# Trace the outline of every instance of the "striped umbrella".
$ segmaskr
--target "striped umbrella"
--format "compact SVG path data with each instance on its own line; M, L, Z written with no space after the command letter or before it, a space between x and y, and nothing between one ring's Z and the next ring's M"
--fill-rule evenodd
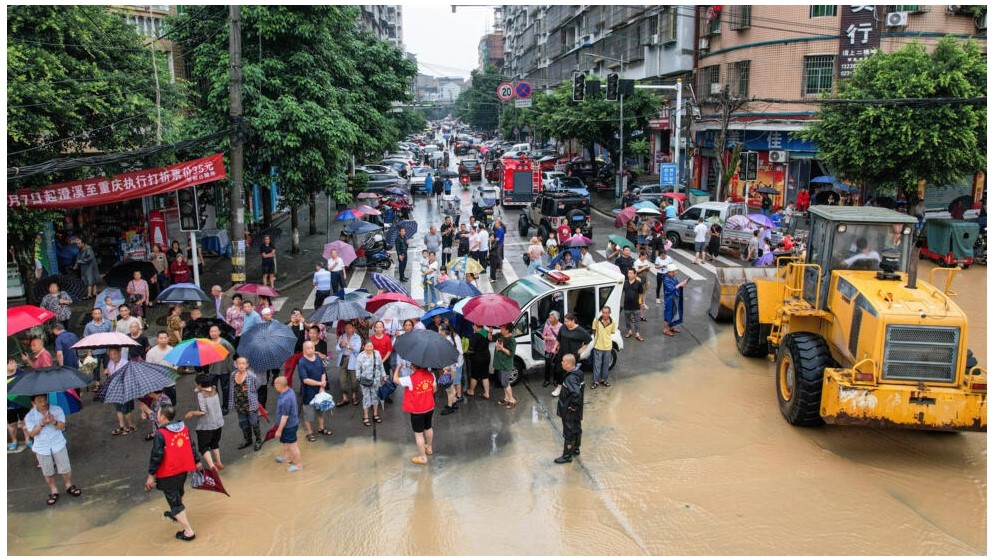
M141 361L129 361L107 378L96 394L96 400L108 403L123 404L164 388L174 383L170 372L166 367Z
M375 272L371 274L371 279L375 286L388 292L402 293L407 295L410 293L403 284L390 276Z

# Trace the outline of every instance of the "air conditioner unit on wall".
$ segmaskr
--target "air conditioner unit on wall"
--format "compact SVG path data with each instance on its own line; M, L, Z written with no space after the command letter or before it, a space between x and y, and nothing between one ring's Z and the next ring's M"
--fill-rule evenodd
M908 12L890 12L886 14L885 23L886 27L903 27L908 25Z
M699 39L699 49L702 51L706 52L710 50L710 43L708 38L703 37Z
M659 36L656 32L656 34L653 34L650 36L648 44L655 45L653 44L658 44L659 40Z
M769 163L785 163L787 160L787 151L769 151Z

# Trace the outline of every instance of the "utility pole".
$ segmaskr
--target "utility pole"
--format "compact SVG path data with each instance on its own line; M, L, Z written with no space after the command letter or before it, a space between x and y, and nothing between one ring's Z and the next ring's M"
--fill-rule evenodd
M230 139L230 173L232 185L230 192L230 234L233 247L231 261L231 281L235 284L246 282L245 265L246 249L244 227L244 214L242 198L244 188L243 177L243 127L241 45L240 6L232 4L229 8L230 44L230 82L229 87L230 117L232 128Z
M619 160L616 184L616 190L615 203L619 206L622 197L623 191L627 187L624 172L624 93L618 92L619 102L619 126L618 130L619 140L619 145L618 158ZM621 68L624 66L621 63Z

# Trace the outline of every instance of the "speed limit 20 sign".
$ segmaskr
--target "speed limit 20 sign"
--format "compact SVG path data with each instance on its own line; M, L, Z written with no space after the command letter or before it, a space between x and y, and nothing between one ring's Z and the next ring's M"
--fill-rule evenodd
M498 98L503 101L508 101L512 99L514 95L514 89L513 85L509 82L504 82L499 84L496 91Z

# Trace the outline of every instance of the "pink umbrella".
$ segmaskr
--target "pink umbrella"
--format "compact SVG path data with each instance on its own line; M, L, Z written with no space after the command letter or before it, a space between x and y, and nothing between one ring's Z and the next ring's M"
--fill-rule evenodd
M323 258L328 259L331 255L331 251L335 249L338 255L343 261L345 266L347 266L357 258L355 250L351 245L345 242L337 240L324 245L323 252Z
M380 198L380 194L373 192L362 192L357 195L357 199L376 199Z
M22 305L13 307L7 309L7 335L10 336L14 334L39 325L56 316L55 314L45 309L31 305Z
M362 204L353 209L357 212L363 216L375 216L382 215L380 211L371 207L367 205Z
M619 228L629 221L635 216L637 209L632 205L620 211L617 215L615 221L615 226Z
M235 289L235 292L253 294L259 296L276 297L281 295L273 288L267 285L247 283Z
M470 299L463 308L464 319L477 324L488 326L499 326L512 323L520 316L521 309L515 300L499 294L483 294Z
M130 336L116 332L101 332L86 336L72 346L73 349L95 349L117 347L139 346L139 343L133 340Z

